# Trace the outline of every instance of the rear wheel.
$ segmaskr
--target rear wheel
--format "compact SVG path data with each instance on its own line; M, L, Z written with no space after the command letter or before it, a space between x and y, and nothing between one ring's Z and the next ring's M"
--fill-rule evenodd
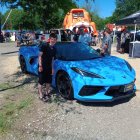
M61 95L63 97L70 100L73 99L74 95L73 97L73 89L71 81L68 74L65 72L61 72L57 74L56 80L56 84L58 91Z
M28 73L27 70L27 68L25 60L23 56L21 56L20 59L20 63L21 71L24 73Z

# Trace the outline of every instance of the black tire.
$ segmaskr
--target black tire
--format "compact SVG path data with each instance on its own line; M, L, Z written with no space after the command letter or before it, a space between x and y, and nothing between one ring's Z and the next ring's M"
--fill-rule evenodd
M27 68L25 60L23 56L21 56L20 59L20 63L21 71L26 74L28 73L27 70Z
M56 81L56 85L57 89L61 96L65 98L66 99L72 100L74 97L73 93L73 89L71 81L68 74L65 72L60 72L57 74Z

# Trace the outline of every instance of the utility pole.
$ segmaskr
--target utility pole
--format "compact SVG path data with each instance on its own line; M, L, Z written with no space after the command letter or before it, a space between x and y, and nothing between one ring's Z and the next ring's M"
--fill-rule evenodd
M12 10L11 8L10 12L9 12L7 17L2 27L2 29L3 29L10 15L12 11Z

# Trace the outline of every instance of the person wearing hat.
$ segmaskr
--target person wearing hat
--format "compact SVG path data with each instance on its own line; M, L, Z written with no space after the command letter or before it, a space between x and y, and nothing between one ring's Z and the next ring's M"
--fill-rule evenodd
M101 54L106 55L111 55L111 49L112 39L110 35L111 32L110 29L106 28L103 33L104 35L104 37L102 43L101 50Z
M91 44L91 35L89 34L87 29L81 28L80 31L80 33L78 41L79 42L89 45Z
M123 54L124 52L125 45L126 39L126 27L124 25L121 30L121 46L119 51L117 51Z

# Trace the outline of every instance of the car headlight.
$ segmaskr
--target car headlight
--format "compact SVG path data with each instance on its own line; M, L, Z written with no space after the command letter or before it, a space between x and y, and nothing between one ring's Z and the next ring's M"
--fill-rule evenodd
M130 71L132 71L132 67L126 60L125 62Z
M75 67L72 67L71 69L76 72L83 76L95 78L98 78L105 79L105 78L97 74L85 71Z

